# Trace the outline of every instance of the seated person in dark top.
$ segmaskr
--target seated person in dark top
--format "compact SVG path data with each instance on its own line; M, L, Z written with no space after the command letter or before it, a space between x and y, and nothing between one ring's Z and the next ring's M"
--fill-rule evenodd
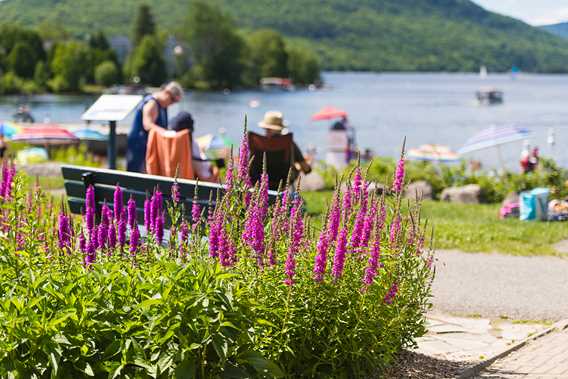
M192 156L192 165L195 176L200 180L210 182L218 182L219 172L217 167L212 165L208 160L193 137L194 125L194 120L189 112L181 111L172 119L171 119L168 125L168 129L178 132L186 129L190 132L189 136L190 136Z
M269 138L282 135L285 129L283 114L277 111L268 111L265 115L263 120L258 125L265 130L265 136ZM298 177L300 172L307 174L311 172L311 167L304 157L301 151L295 142L292 140L292 151L293 163L291 173L291 183ZM269 178L271 177L270 172L268 172Z

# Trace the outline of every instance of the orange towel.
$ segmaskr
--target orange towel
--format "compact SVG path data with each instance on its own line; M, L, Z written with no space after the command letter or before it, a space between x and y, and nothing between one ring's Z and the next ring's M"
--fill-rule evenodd
M177 171L178 178L190 179L194 179L194 175L192 167L190 138L188 136L189 131L185 130L177 132L160 128L152 128L149 133L146 156L146 169L148 174L172 177L175 177Z

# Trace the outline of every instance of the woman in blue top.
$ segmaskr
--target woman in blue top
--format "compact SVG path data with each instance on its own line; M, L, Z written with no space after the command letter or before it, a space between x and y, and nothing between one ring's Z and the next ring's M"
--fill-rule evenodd
M128 136L128 145L126 157L127 161L127 170L134 172L145 172L145 163L146 149L149 131L153 128L159 127L167 129L168 123L168 119L167 108L171 105L180 101L183 96L183 88L176 82L171 82L158 92L147 96L143 100L137 107L132 128Z

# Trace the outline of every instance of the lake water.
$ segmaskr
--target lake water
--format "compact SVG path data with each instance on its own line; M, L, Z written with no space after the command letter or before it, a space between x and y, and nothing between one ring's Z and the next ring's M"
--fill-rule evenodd
M327 86L324 90L285 92L240 91L228 94L190 92L181 105L176 105L170 112L170 117L181 109L191 112L196 120L196 134L200 135L225 128L230 136L238 140L246 113L251 129L257 129L256 124L267 110L283 111L297 142L305 149L310 145L316 146L320 158L324 156L328 122L311 122L310 116L324 106L331 105L347 110L352 125L356 128L360 148L370 148L379 155L398 156L403 137L407 136L407 147L413 147L428 143L446 144L457 150L472 134L493 125L500 126L514 125L529 128L532 132L530 144L539 146L542 154L555 157L563 166L568 166L568 151L562 143L568 142L568 75L520 75L513 79L508 75L489 75L485 80L474 74L420 74L326 73L324 77ZM42 95L28 98L32 113L38 120L49 119L56 122L78 123L83 112L93 101L94 97ZM493 106L479 106L475 99L475 90L487 86L494 86L504 91L505 104ZM503 147L502 152L510 169L517 169L522 143L518 142ZM16 97L1 97L0 102L0 120L10 119L21 99ZM488 150L470 157L480 158L486 165L493 166L498 163L496 150ZM547 134L554 129L556 144L554 148L547 144ZM251 100L258 100L259 106L255 108L250 107Z

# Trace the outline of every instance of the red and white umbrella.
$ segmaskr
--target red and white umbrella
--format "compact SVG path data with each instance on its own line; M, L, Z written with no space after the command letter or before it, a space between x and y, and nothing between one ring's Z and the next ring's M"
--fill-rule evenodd
M338 118L342 118L347 117L347 112L341 109L330 106L325 106L327 107L322 108L319 112L313 115L311 119L314 121L330 120Z

